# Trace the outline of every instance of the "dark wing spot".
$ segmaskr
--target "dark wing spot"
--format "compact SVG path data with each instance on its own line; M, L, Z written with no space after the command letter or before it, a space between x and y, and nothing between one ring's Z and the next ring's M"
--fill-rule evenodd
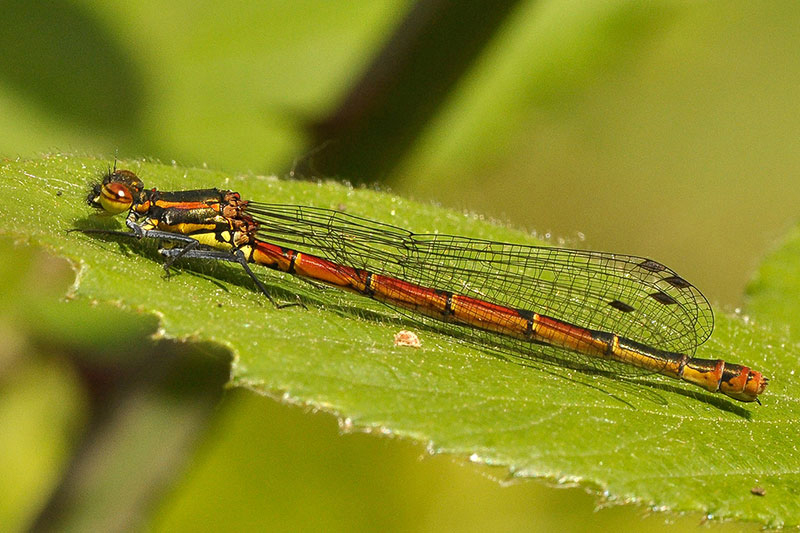
M617 300L612 300L614 301L609 302L609 305L621 311L626 313L631 312L635 310L635 308L621 301Z
M670 305L678 303L674 298L663 292L656 292L649 294L653 299L665 305Z
M664 281L677 288L681 289L690 287L692 285L688 281L678 276L671 276L663 279Z
M660 272L666 270L667 267L660 263L652 260L647 259L637 265L642 268L651 272Z

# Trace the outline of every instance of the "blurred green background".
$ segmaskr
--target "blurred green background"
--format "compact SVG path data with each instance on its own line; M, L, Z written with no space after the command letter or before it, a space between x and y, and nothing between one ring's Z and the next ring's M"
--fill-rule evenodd
M336 177L355 182L376 183L402 195L481 213L551 237L553 242L655 257L696 283L717 307L728 310L744 305L743 288L762 257L797 218L800 112L796 91L800 80L800 10L795 2L581 1L458 2L362 1L174 2L7 2L0 4L0 155L11 158L61 152L125 158L144 157L230 171ZM177 420L194 419L183 439L157 434L170 449L160 477L139 482L154 501L121 511L114 525L162 530L576 530L621 528L647 531L692 528L703 516L666 517L635 506L594 511L597 499L580 488L555 489L536 481L500 486L505 471L472 465L461 458L429 456L421 444L339 431L335 418L240 391L218 392L224 367L209 369L202 407L162 408ZM0 529L19 530L32 524L71 460L97 425L96 392L118 370L93 364L88 388L86 369L74 361L105 358L108 338L120 322L134 323L122 337L146 348L134 362L167 352L191 359L188 348L142 341L157 326L152 319L109 316L109 308L81 308L58 302L73 278L68 266L2 240L2 346L0 350L0 427L15 429L0 432L0 479L9 479L0 502ZM750 526L713 524L715 528L736 530ZM121 404L154 406L128 399Z

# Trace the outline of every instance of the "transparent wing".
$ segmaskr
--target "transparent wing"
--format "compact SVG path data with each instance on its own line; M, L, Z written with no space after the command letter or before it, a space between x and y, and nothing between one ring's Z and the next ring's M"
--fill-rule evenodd
M359 268L424 286L479 298L500 305L539 313L583 327L610 332L659 349L692 354L709 336L713 328L713 312L707 300L697 288L660 263L640 257L598 252L503 243L450 235L420 234L337 211L312 207L249 203L247 211L259 224L258 236L269 242L319 256L339 264ZM469 335L492 337L494 344L513 345L518 349L541 352L542 348L523 341L498 341L493 333L475 331Z

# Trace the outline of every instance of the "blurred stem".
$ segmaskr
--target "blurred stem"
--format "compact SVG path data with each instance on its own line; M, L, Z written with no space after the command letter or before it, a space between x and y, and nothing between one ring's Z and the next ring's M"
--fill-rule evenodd
M483 50L509 16L519 0L501 0L489 3L479 0L419 0L414 6L337 109L311 126L312 137L310 155L304 167L292 169L299 175L339 175L358 183L378 181L387 175L409 148Z
M97 380L92 371L84 371L88 388L93 394L93 415L90 427L61 482L33 527L34 531L68 530L79 531L115 531L141 529L150 515L153 507L183 468L198 439L208 425L229 374L229 359L177 348L172 344L162 342L132 371L125 372L112 379Z

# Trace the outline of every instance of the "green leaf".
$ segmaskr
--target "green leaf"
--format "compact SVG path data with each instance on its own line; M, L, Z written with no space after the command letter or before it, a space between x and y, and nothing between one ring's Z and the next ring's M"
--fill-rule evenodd
M32 346L25 346L25 360L14 362L14 372L6 373L7 367L0 365L0 426L7 429L0 432L0 449L2 456L0 463L0 475L7 486L0 501L0 521L5 531L23 531L28 529L55 486L69 459L73 442L69 437L82 423L81 411L82 403L81 392L63 359L56 357L45 358ZM2 331L4 343L15 339L6 331Z
M797 297L800 293L800 226L795 226L780 246L763 261L755 278L749 285L747 291L748 298L747 307L749 314L760 320L769 321L778 326L788 326L792 339L797 339L800 334L800 301Z
M111 163L87 158L55 156L41 160L9 162L0 167L0 230L28 242L40 244L72 261L79 275L71 297L117 303L120 307L159 317L161 337L219 343L233 352L232 384L338 415L343 428L411 438L426 443L432 453L453 453L473 461L506 467L514 477L539 477L558 483L577 483L612 502L638 502L659 510L700 511L716 518L751 520L770 526L799 524L800 459L793 449L798 437L797 379L792 371L798 348L770 330L760 328L737 316L717 315L717 331L696 355L747 364L765 372L772 380L761 405L738 403L659 376L632 381L562 369L512 364L459 339L416 328L423 348L395 347L392 336L409 324L380 304L332 289L321 289L285 274L258 270L276 297L290 302L299 294L309 307L273 308L252 286L252 281L234 265L191 262L167 280L154 244L65 232L72 227L122 228L121 220L95 216L85 203L89 183L98 179ZM148 186L171 190L217 186L237 190L246 198L340 209L421 232L436 231L507 241L538 243L527 235L468 216L365 189L355 189L335 183L290 182L256 176L236 177L213 171L129 161L116 163L139 174ZM766 491L764 497L750 493L756 486Z

